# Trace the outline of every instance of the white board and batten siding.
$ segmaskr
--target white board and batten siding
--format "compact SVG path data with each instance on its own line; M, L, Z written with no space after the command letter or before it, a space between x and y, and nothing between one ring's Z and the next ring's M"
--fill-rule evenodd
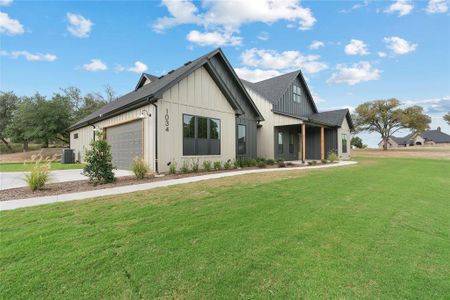
M198 69L163 93L162 99L157 103L158 107L158 152L159 172L165 172L169 170L168 163L175 161L177 165L179 169L185 159L190 163L199 159L200 167L205 160L226 162L228 160L234 160L236 152L236 140L235 136L236 132L236 122L235 111L204 67ZM220 133L220 155L187 156L183 156L183 114L219 119L221 128Z
M273 105L263 97L254 91L250 88L246 87L247 91L264 118L264 121L261 121L261 127L257 129L257 156L261 157L274 159L274 147L275 149L274 128L275 126L298 125L304 123L300 120L292 117L285 116L278 114L272 112Z
M351 139L352 137L350 128L348 123L347 118L344 118L343 122L340 128L338 128L337 137L338 135L338 155L340 159L347 160L351 158ZM347 136L347 152L345 153L342 152L342 134L346 134Z

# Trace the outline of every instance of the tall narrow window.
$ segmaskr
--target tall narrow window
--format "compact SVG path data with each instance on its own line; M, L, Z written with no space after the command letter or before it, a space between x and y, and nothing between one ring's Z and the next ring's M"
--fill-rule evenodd
M347 136L346 134L342 134L342 151L343 153L347 153Z
M238 154L245 155L246 153L246 126L244 125L237 125L237 129L238 147Z
M293 101L297 103L301 103L301 88L295 84L293 86Z
M290 132L292 133L289 133L289 153L292 153L290 154L294 153L294 133Z
M204 117L195 116L184 114L183 117L183 155L220 155L220 120Z
M281 155L283 152L283 132L278 132L277 145L278 147L278 151Z

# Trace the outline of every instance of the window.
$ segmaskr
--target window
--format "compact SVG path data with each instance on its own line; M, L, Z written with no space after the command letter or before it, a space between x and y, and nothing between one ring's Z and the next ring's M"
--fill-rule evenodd
M194 116L185 114L183 116L183 155L220 155L220 119L212 119L205 117Z
M74 135L74 139L78 139L78 133L75 133Z
M278 151L280 154L283 153L283 132L278 132L278 137L277 141L278 147Z
M237 129L238 147L238 154L246 155L246 126L244 125L237 125Z
M294 84L293 87L293 101L297 103L301 103L301 88L298 86Z
M342 134L342 151L343 153L347 153L347 136L346 134Z
M294 153L294 135L295 134L291 133L289 135L289 153L292 153L290 154Z

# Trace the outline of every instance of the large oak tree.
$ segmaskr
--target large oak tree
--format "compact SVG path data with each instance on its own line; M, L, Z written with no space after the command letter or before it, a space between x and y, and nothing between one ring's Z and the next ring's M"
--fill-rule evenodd
M360 105L356 109L355 122L357 131L376 132L380 134L383 141L383 149L387 151L389 138L401 129L408 129L414 132L420 132L428 128L432 118L424 114L422 106L414 106L405 108L401 108L401 104L399 100L395 99L389 99L387 100L378 100L366 102Z
M449 112L445 115L443 116L445 117L443 117L446 122L450 125L450 112Z

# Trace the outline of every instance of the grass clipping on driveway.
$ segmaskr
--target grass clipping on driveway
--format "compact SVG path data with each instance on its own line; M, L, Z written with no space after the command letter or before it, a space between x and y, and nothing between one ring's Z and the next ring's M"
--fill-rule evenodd
M231 298L406 298L446 298L450 293L450 204L450 161L410 159L362 159L360 165L333 169L257 174L228 178L92 200L50 205L4 212L0 218L1 244L0 250L1 298L188 298L192 299Z

